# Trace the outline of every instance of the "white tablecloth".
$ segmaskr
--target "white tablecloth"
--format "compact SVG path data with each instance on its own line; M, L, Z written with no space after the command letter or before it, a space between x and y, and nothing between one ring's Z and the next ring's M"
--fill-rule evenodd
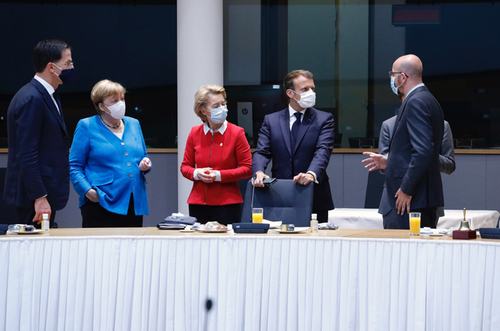
M272 236L221 236L191 237L183 235L166 237L0 237L0 330L203 330L207 317L204 306L207 298L212 298L214 306L208 316L208 330L288 330L498 330L500 315L496 310L500 305L500 245L494 242L440 240L337 238L294 235Z
M377 209L345 208L336 208L336 209L329 211L329 222L337 225L341 228L366 229L383 229L383 222L382 215L378 213ZM497 210L468 210L466 213L466 218L472 220L471 228L476 229L484 227L497 227L500 214ZM438 222L437 228L444 229L455 228L459 227L461 222L463 219L463 210L445 210L445 216L441 217Z

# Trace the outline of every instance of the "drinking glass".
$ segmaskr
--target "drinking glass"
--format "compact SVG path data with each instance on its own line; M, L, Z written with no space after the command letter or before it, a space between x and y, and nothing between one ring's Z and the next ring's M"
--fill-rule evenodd
M418 236L420 233L421 217L421 213L419 212L410 212L409 219L410 235L413 236Z
M263 208L252 208L252 222L255 223L262 223L263 217Z

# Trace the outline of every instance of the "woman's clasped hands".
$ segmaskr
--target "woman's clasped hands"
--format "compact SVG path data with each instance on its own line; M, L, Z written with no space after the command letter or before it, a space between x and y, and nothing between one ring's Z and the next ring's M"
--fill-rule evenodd
M198 179L204 182L205 183L211 183L215 181L216 179L216 171L212 170L212 168L208 167L204 168L200 168L196 169L197 173Z

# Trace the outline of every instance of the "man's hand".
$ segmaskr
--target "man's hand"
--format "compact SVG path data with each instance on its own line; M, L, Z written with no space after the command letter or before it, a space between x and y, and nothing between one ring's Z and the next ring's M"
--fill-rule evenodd
M256 187L264 187L263 180L270 177L267 175L266 175L263 171L257 171L255 175L255 181L253 177L251 180L253 186L254 185Z
M297 183L301 185L307 185L312 182L314 182L314 177L312 174L308 173L300 173L294 177L293 180Z
M387 157L386 155L378 154L370 152L363 152L363 155L368 155L369 157L365 159L362 160L362 163L369 163L364 168L368 168L370 172L376 170L385 169L386 167L387 161Z
M50 220L51 212L51 208L46 197L41 197L43 198L36 199L34 205L35 211L35 215L32 221L35 223L41 224L41 223L43 219L43 214L48 214Z
M400 187L395 195L396 199L396 208L398 212L399 215L404 215L406 211L408 214L410 211L410 207L412 196L405 194Z
M197 169L197 173L198 179L208 184L214 182L216 178L216 173L209 167L205 167L207 168L201 168Z
M94 189L89 189L86 194L85 196L92 202L97 203L95 202L99 202L99 198L96 190Z

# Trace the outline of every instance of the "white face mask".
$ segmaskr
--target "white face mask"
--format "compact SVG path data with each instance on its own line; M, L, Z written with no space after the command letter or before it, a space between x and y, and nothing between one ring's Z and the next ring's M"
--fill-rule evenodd
M315 104L316 97L316 93L311 89L307 91L300 94L301 99L299 100L298 100L294 98L294 100L296 100L300 107L304 108L304 109L313 107ZM298 93L292 90L294 93L298 94Z
M113 105L110 106L106 106L110 112L110 116L111 116L116 119L119 120L123 119L125 113L126 107L126 105L124 101L119 101Z
M226 119L228 111L227 106L220 106L222 107L215 108L210 110L211 116L210 115L210 120L215 124L219 124L223 123Z

